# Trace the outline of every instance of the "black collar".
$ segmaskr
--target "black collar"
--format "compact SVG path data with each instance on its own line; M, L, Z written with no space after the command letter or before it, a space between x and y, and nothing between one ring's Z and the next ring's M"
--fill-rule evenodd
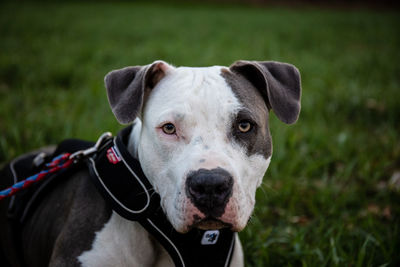
M92 179L103 196L111 205L113 210L126 219L133 221L137 221L160 242L172 258L176 266L229 266L233 252L236 234L228 229L215 230L209 231L194 229L185 234L178 233L168 221L160 206L160 197L154 190L151 184L142 171L139 161L131 156L126 147L127 141L130 135L132 127L127 127L120 132L116 138L108 139L101 147L98 152L88 159L90 172Z

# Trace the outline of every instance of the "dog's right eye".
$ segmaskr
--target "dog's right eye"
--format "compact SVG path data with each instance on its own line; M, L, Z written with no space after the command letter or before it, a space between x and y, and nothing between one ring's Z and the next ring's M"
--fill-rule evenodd
M171 123L167 123L163 125L162 128L163 132L166 134L171 135L176 133L176 129L174 125Z
M241 133L245 133L249 132L252 128L253 127L251 123L248 121L243 120L238 123L238 128Z

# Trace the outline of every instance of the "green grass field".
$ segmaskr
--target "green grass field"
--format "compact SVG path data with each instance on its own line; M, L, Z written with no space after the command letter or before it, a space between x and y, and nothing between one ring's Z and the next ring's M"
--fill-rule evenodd
M241 234L248 266L400 266L400 180L392 179L400 170L400 13L359 10L339 11L306 8L300 9L233 6L151 4L136 3L102 3L97 5L73 3L53 4L0 4L0 164L26 151L71 137L94 140L105 130L116 132L121 129L109 109L102 78L110 70L129 65L147 64L157 59L163 59L175 65L201 66L214 65L228 65L239 59L284 61L295 64L302 73L302 111L298 123L292 126L283 125L275 116L271 116L271 126L274 144L274 156L262 186L258 191L256 210L247 228Z

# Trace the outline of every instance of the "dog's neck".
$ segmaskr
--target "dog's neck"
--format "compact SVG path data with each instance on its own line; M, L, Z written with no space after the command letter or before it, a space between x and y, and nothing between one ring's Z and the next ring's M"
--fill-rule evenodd
M127 147L129 152L134 158L138 159L138 149L140 133L142 127L142 123L140 119L138 118L136 118L131 127L132 127L132 130L129 137Z
M140 266L156 266L161 267L170 266L174 266L171 258L168 253L138 222L127 220L113 211L110 221L105 225L103 229L96 234L96 238L92 249L86 252L79 257L80 262L85 266L129 266L129 263L135 262ZM136 119L131 126L132 128L127 141L127 150L134 158L138 159L138 148L142 123L140 119ZM107 248L107 251L112 251L112 254L104 254L102 248ZM110 257L112 255L117 257Z

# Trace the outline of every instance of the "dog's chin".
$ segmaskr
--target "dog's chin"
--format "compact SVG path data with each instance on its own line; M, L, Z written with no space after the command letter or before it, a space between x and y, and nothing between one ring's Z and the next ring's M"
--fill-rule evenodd
M194 229L207 230L218 230L222 229L227 228L234 232L240 232L247 225L234 225L230 223L222 221L223 220L212 218L202 218L204 219L197 218L197 220L196 220L191 224L182 225L179 227L174 226L175 230L180 233L184 234Z
M231 228L231 225L229 224L216 219L204 219L202 220L197 222L191 227L193 228L197 228L203 230L218 230L224 228Z

